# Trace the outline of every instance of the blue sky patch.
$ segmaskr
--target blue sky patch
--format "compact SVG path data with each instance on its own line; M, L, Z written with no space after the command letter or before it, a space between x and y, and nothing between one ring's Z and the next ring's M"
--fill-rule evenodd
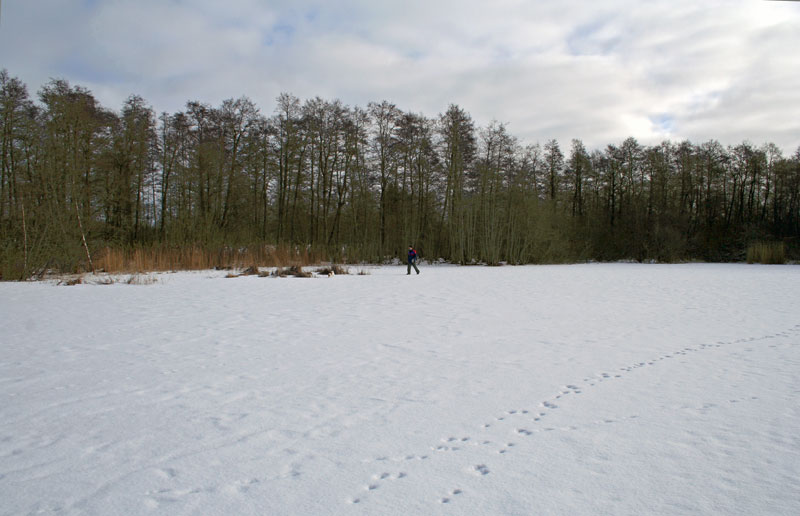
M674 132L675 128L675 117L667 113L660 113L662 114L654 115L649 117L650 122L659 130L668 133Z

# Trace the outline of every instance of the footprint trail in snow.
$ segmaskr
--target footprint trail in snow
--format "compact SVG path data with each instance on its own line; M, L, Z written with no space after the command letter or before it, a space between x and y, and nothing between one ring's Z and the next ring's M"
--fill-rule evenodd
M539 431L576 430L582 427L575 425L557 428L541 425L550 412L563 408L568 411L569 398L580 395L605 382L621 379L644 368L657 367L661 362L680 357L687 357L694 353L745 343L764 341L776 338L792 336L800 333L800 324L785 331L758 337L738 339L726 342L685 347L673 352L661 354L654 358L619 367L616 373L603 371L583 378L579 381L563 385L556 394L537 403L535 407L511 409L478 426L479 439L468 436L449 436L442 438L441 442L430 447L431 454L410 454L392 461L401 462L435 460L438 453L480 453L486 460L463 466L462 471L473 476L487 477L496 466L490 466L492 454L486 449L492 446L493 453L502 456L517 450L521 453L532 453L532 439ZM377 491L383 480L401 480L408 477L408 473L400 473L394 476L389 473L374 474L371 481L363 490L370 494ZM464 489L455 486L439 498L438 503L447 504L455 502L458 496L464 494ZM628 420L637 420L637 414L623 417L607 418L593 422L590 426L619 423ZM349 503L362 503L368 497L361 496L350 498ZM386 461L387 457L380 457L374 461ZM512 436L519 440L512 442L507 439ZM746 401L733 399L730 403ZM755 401L759 398L752 397L746 399Z

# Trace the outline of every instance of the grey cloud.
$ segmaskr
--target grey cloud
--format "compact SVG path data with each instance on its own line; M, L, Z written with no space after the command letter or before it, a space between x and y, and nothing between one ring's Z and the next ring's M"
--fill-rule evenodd
M317 95L363 106L371 100L391 100L401 108L434 116L452 102L460 104L482 125L494 119L509 123L509 130L526 142L580 138L590 146L602 146L631 136L650 144L665 138L719 139L724 143L771 140L788 150L796 146L800 128L793 114L800 103L800 85L794 71L800 68L794 49L800 48L800 6L788 3L714 0L709 2L615 0L610 2L450 1L373 2L350 0L333 3L320 1L179 1L99 2L90 11L75 10L56 0L3 4L3 26L0 30L0 63L36 90L49 76L61 76L92 89L105 105L117 108L130 93L141 94L159 110L178 110L191 98L215 104L228 97L248 95L268 114L273 110L275 97L284 90L306 99Z

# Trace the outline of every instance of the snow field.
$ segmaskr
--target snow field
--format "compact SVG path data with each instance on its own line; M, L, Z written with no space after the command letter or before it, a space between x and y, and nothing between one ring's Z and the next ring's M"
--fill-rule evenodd
M246 277L227 279L213 272L158 275L158 284L55 287L48 284L0 284L0 515L59 512L70 514L790 514L800 513L800 329L797 266L592 264L569 266L499 267L422 266L420 275L405 276L405 266L372 268L369 275L311 279Z

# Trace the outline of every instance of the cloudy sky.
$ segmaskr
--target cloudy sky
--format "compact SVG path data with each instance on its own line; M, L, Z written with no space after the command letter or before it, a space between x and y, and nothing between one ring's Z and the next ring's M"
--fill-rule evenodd
M2 0L0 24L0 66L25 82L33 96L50 77L63 78L90 89L105 107L118 109L131 93L142 95L157 111L178 111L191 99L217 105L224 99L246 95L255 101L264 114L272 114L278 93L289 92L303 99L318 96L364 107L370 101L389 100L404 110L435 116L453 102L468 111L480 125L498 119L525 144L557 138L564 146L577 137L592 149L632 136L647 144L687 138L698 143L713 138L725 144L774 142L791 154L800 146L800 2L756 0L491 0Z

